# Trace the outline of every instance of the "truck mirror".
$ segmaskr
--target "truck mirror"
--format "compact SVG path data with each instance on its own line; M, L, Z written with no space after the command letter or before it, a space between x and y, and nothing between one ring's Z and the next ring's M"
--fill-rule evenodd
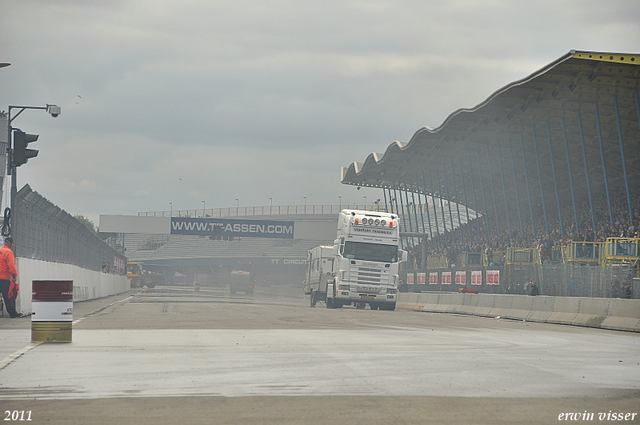
M401 252L401 261L404 262L408 261L408 252L405 250L400 250Z

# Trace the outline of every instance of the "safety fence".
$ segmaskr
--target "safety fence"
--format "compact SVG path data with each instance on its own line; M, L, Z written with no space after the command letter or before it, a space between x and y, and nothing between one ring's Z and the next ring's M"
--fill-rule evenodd
M640 298L640 281L635 274L635 270L628 265L595 266L568 264L548 264L451 267L446 269L414 270L403 270L400 277L403 282L399 290L410 292L428 292L432 291L451 292L471 292L499 294L513 294L528 295L532 293L534 283L538 294L543 295L577 297L622 298Z
M29 185L25 185L17 194L17 207L10 212L14 216L17 229L12 230L15 242L16 257L58 263L70 264L89 270L102 271L118 274L125 274L126 258L104 242L78 220L31 189Z

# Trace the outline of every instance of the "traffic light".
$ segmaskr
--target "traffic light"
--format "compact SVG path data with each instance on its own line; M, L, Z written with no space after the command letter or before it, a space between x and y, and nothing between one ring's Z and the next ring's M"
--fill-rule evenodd
M14 130L14 146L12 154L12 160L11 167L18 167L26 163L29 159L37 156L39 151L37 150L26 148L31 143L37 141L39 135L33 134L28 134L20 130Z

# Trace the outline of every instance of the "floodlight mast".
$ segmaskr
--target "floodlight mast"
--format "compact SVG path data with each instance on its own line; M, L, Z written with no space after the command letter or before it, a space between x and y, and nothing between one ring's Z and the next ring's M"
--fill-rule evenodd
M7 232L6 226L3 226L3 236L6 237L10 235L14 240L14 252L18 253L16 247L19 242L16 236L17 232L16 223L16 213L17 181L16 168L13 159L13 154L15 147L13 141L13 132L12 121L16 118L26 109L46 110L54 119L61 114L61 108L56 105L47 104L43 107L39 106L21 106L9 105L8 111L7 134L8 132L7 145L9 154L7 157L7 172L12 176L11 187L11 207L13 210L10 215L10 227ZM19 111L12 117L12 112L15 109ZM1 207L1 198L0 205Z

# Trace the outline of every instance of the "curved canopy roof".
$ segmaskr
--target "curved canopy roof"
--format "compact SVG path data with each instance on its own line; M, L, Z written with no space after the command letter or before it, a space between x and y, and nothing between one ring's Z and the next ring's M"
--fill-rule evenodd
M527 77L501 88L476 107L454 111L438 128L423 127L416 132L408 143L394 142L383 153L372 153L363 161L342 168L341 183L366 187L393 188L440 196L439 192L445 185L462 200L460 187L482 189L500 199L504 198L513 204L514 195L523 196L529 185L531 203L563 201L586 196L589 184L593 195L604 193L605 181L609 190L624 192L625 188L638 188L640 184L640 102L638 98L640 71L640 54L601 53L581 51L572 51Z

